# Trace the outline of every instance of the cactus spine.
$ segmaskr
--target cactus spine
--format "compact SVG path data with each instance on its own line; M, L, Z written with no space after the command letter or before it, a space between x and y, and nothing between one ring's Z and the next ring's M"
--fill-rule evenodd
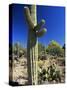
M31 7L30 8L26 7L24 7L25 11L25 14L26 20L29 26L28 36L27 49L27 58L28 72L28 84L31 85L37 85L38 84L38 80L37 67L38 53L38 38L36 37L41 37L44 33L45 31L46 33L46 29L44 29L40 30L42 26L45 22L46 21L42 20L41 21L38 25L37 22L37 16L36 9L36 5L31 5Z

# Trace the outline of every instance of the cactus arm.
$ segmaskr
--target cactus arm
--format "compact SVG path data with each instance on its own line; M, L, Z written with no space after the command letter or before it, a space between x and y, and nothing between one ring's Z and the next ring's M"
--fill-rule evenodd
M43 18L40 23L35 26L34 29L35 31L39 31L44 24L45 24L45 20Z
M45 28L41 30L42 31L36 32L37 37L40 37L44 35L44 34L47 30Z
M28 7L24 7L25 11L24 9L26 18L28 24L30 28L34 28L34 25L31 18L30 11Z

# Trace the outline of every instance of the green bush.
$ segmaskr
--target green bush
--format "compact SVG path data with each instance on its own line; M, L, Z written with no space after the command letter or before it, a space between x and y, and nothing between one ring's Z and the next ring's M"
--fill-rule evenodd
M27 56L26 53L27 53L25 48L24 48L20 45L21 44L17 42L17 43L14 44L12 48L13 54L19 57L23 56L21 55Z
M50 83L54 81L57 83L57 82L61 82L61 75L59 70L56 70L56 66L53 64L54 65L50 65L47 69L43 69L43 67L40 72L38 70L38 83L41 84L42 84L42 82L48 81Z
M64 56L64 50L62 48L56 41L52 40L49 44L46 50L48 54L55 56Z

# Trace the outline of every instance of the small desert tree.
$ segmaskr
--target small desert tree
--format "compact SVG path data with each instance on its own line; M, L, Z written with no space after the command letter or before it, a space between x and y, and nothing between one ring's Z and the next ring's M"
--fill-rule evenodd
M51 55L52 55L56 56L54 55L61 56L63 54L63 50L61 46L59 45L60 44L55 41L53 39L49 44L47 48L47 53Z

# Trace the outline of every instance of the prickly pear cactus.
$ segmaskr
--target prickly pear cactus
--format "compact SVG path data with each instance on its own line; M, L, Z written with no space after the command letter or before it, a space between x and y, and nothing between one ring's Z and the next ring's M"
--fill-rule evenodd
M45 24L45 22L46 21L42 20L41 21L38 25L37 22L37 18L36 5L32 5L30 8L26 7L24 7L24 12L25 10L24 14L25 13L26 20L29 26L28 36L27 49L27 58L28 72L28 84L30 85L34 85L38 84L38 78L37 67L38 53L38 37L44 36L43 35L46 31L46 29L44 28L41 30L43 24Z

